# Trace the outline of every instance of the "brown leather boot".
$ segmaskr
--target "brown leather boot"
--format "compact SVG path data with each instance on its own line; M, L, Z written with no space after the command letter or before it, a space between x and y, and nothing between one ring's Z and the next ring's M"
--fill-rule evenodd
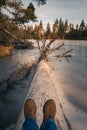
M56 111L56 105L54 101L55 100L49 99L51 100L48 100L45 104L43 108L43 115L44 113L43 118L43 122L48 119L53 119L54 120L55 119Z
M27 99L24 106L24 114L25 118L30 117L34 118L35 120L36 118L36 105L34 101L35 100L29 99Z

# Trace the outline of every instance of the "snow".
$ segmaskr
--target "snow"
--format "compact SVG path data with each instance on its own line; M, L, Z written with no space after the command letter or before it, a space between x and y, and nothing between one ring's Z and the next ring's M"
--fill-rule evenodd
M31 75L29 76L25 79L22 80L24 81L18 82L15 84L12 83L11 86L11 88L6 91L7 90L5 88L5 92L1 93L3 94L0 94L0 130L10 130L14 127L18 117L21 110L22 105L23 107L23 102L26 96L27 92L29 88L28 88L32 80L32 78L34 74L34 69L31 70ZM9 76L10 75L16 70L26 64L28 64L28 68L29 67L38 60L39 54L38 50L34 49L35 50L21 50L14 52L14 54L12 56L4 58L5 59L0 59L0 81L7 79ZM0 87L1 89L1 85ZM18 78L19 80L19 77Z
M63 59L61 59L61 62L54 62L56 63L50 65L51 69L51 72L54 78L53 78L56 85L56 91L58 92L60 103L61 103L64 114L67 119L70 126L72 130L87 130L87 99L86 101L87 93L87 60L85 56L87 56L87 41L64 41L66 45L70 44L70 48L68 45L66 48L63 49L72 48L74 49L74 55L72 51L72 56L74 56L70 59L70 63L68 63Z
M67 118L68 121L72 130L86 130L87 128L87 114L82 110L81 109L79 106L75 105L71 102L73 102L71 99L71 101L67 98L68 94L65 94L65 92L63 88L65 87L62 86L66 85L64 86L68 85L65 81L64 85L62 82L61 84L62 80L61 82L62 78L59 83L58 78L54 78L54 80L57 79L55 82L57 84L56 89L57 93L58 92L60 103L61 101L62 108L66 118ZM83 96L80 95L81 91L80 93L78 89L76 92L78 91L77 95L74 96L78 97L78 101L79 99L82 103L84 100L84 103L86 98L83 94ZM74 93L73 89L71 89L71 93ZM72 86L68 86L67 88L66 86L66 90L67 89ZM87 95L87 93L85 92L81 92L83 93ZM56 73L54 77L57 77L55 76L59 77L56 75ZM70 96L72 96L71 94ZM58 87L59 86L61 87ZM85 99L82 99L83 98Z
M55 42L55 46L60 45L63 41L65 44L65 46L60 52L65 51L68 49L74 49L73 53L72 51L72 56L74 56L70 59L70 63L67 63L65 59L61 59L60 61L55 62L51 62L51 58L50 58L48 63L43 61L38 66L33 80L31 86L29 86L29 90L25 100L28 98L30 98L34 99L37 105L37 121L39 125L42 123L43 117L42 111L45 101L51 98L55 100L57 107L57 112L55 121L59 120L60 124L63 129L64 130L68 130L67 125L64 119L64 114L72 130L87 130L87 99L86 101L87 95L87 46L87 41L74 41L76 40L71 41L65 40L67 41L61 40ZM39 52L35 50L30 52L29 53L24 51L17 53L17 58L14 54L8 61L8 58L0 60L0 79L2 79L6 76L13 71L13 67L15 70L15 66L18 62L19 65L29 62L38 60ZM19 116L15 130L21 130L23 123L24 119L23 108ZM28 80L27 78L26 84L28 85ZM55 54L58 54L59 52L55 52ZM17 94L16 93L18 99L18 92ZM23 102L24 104L24 99Z
M29 91L27 98L33 98L37 104L37 109L38 107L37 114L37 121L40 126L41 123L43 118L42 111L42 107L47 99L51 98L54 99L57 105L58 111L57 109L56 119L59 120L61 125L63 129L64 124L61 123L61 117L62 117L60 113L64 114L68 122L70 129L75 130L86 130L87 128L87 99L86 101L87 93L87 81L86 83L87 75L87 60L85 56L87 56L87 42L85 41L65 41L61 40L63 41L57 41L55 42L55 46L59 45L63 42L65 43L66 47L62 47L64 48L59 52L63 51L65 51L68 49L72 49L73 47L74 51L73 50L72 55L73 57L69 60L72 62L68 63L65 61L67 60L61 59L61 63L60 61L56 62L51 62L51 58L50 61L48 63L44 63L39 66L38 68ZM23 113L23 109L22 107L22 112L19 117L19 119L17 123L17 128L20 130L21 130L22 124L24 120ZM41 66L42 71L40 73L40 68ZM46 70L44 74L44 68ZM46 75L47 73L48 75L48 76ZM38 116L39 114L40 116L40 117ZM39 70L39 75L38 73ZM59 107L61 106L62 108ZM21 124L20 126L18 125ZM57 53L54 54L57 54L58 52Z
M15 51L13 55L11 57L7 57L2 59L0 59L0 81L7 78L10 74L16 70L17 70L17 67L19 67L27 63L30 64L35 63L37 60L39 56L39 51L37 50L18 50L20 51Z
M29 99L33 99L36 103L37 107L37 122L39 126L40 126L43 120L43 107L45 102L49 99L54 99L54 100L56 104L57 109L56 116L55 120L57 125L59 128L59 130L61 130L61 128L65 130L69 130L68 129L66 122L64 118L64 116L61 109L59 100L58 95L55 88L55 83L52 82L51 74L49 68L49 66L43 61L39 63L38 67L33 80L28 93L26 99L31 98ZM21 130L22 128L22 127L24 120L24 115L23 111L24 111L22 108L22 112L20 114L15 130ZM60 124L59 126L58 122L59 120Z

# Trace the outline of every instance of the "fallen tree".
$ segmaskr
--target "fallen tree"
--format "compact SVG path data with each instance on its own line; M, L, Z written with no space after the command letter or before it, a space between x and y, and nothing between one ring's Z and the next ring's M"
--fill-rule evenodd
M59 130L69 130L68 124L67 123L63 112L61 107L61 103L60 103L57 91L56 86L53 79L52 80L50 69L48 65L48 63L49 59L48 59L51 54L57 50L59 50L63 45L64 47L64 43L60 45L57 47L51 47L51 45L55 42L54 38L52 41L51 39L47 45L46 40L42 41L42 46L40 45L40 41L37 40L37 45L41 55L39 59L39 63L35 74L29 90L25 100L29 98L34 100L36 102L37 106L37 121L39 125L40 126L43 120L43 113L42 111L44 103L49 99L54 99L55 103L56 103L57 109L55 121L57 125L58 129ZM24 121L24 108L22 108L22 110L18 119L15 130L22 130L22 126ZM67 58L71 57L72 56L67 54L72 51L72 49L67 51L62 53L62 54L54 56L57 58L54 58L55 61L60 58L63 57ZM69 61L68 59L66 60Z
M36 102L37 108L37 122L39 126L40 126L43 120L43 111L42 113L44 103L49 99L54 99L54 100L56 104L57 109L55 121L57 125L58 129L59 130L69 130L69 129L64 116L61 108L60 102L58 96L58 94L56 90L55 84L52 79L50 69L47 63L47 62L44 61L44 60L40 62L37 68L34 78L32 82L29 90L25 100L29 98L34 100ZM22 108L22 110L20 114L16 125L15 130L22 130L22 126L24 121L24 108Z

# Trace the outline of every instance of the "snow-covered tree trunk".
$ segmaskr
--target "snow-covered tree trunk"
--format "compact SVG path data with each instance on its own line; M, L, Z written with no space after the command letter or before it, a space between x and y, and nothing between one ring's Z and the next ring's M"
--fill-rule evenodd
M55 101L57 109L55 121L57 125L58 127L59 125L59 129L57 130L68 130L68 126L64 117L61 107L60 102L58 97L58 93L56 89L56 84L55 84L53 79L52 78L50 69L48 63L43 60L38 64L36 72L30 87L28 88L30 88L27 95L25 100L29 98L34 100L37 106L37 122L39 126L40 126L43 120L43 107L45 102L49 99L53 99ZM24 109L23 107L18 120L17 123L15 130L22 130L22 126L24 121Z

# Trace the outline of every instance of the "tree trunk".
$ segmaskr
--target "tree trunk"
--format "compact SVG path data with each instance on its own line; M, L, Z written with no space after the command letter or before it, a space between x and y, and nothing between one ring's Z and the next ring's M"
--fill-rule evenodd
M53 99L55 101L57 109L56 114L55 121L57 125L58 126L59 126L58 130L69 130L68 127L68 126L64 117L63 113L61 109L60 102L58 96L57 90L55 89L57 89L54 82L53 81L51 76L50 69L46 62L44 62L44 60L40 62L36 71L34 78L32 82L29 90L25 100L28 99L33 99L35 102L37 106L37 122L39 126L40 126L43 120L43 110L42 112L44 104L48 99ZM24 121L24 109L23 107L18 120L17 123L15 130L22 130L22 126Z

